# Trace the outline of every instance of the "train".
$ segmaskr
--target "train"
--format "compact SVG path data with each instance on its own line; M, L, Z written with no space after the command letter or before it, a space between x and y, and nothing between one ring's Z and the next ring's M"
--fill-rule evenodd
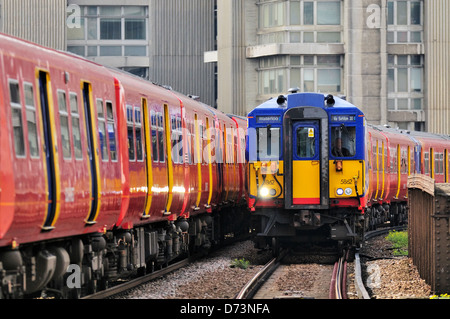
M245 157L246 118L225 114L188 96L117 69L109 68L72 54L48 48L0 33L0 298L26 298L52 294L59 298L78 298L106 288L115 281L160 269L182 257L205 252L225 241L247 233L249 229L245 197L247 192Z
M365 233L381 224L400 225L407 222L408 214L407 203L408 199L407 184L408 176L412 174L424 174L434 179L436 183L448 183L450 179L450 136L402 130L385 126L368 124L366 117L359 108L340 97L321 93L299 93L295 90L289 94L275 97L261 104L248 114L247 144L246 151L248 170L248 207L251 211L251 225L256 247L270 247L276 256L284 246L301 250L324 249L329 248L337 252L347 249L354 250L361 246Z

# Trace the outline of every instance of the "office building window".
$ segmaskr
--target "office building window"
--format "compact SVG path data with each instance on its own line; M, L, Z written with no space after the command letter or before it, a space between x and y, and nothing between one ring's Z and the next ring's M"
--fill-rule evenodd
M339 55L293 55L288 57L280 56L263 58L260 60L259 79L260 83L259 87L259 91L261 95L286 93L289 87L298 87L301 92L342 93L342 74L343 56Z
M261 5L259 10L260 14L260 28L268 28L281 26L285 24L285 19L286 1L279 1L277 2L269 3Z
M290 1L290 25L302 25L306 26L311 25L341 25L341 0L335 0L333 1Z
M343 56L339 55L320 55L318 56L308 55L302 56L290 56L290 77L289 81L290 87L299 87L301 92L339 93L342 91L342 76L343 72L342 68L343 62Z
M406 1L388 1L388 43L419 43L423 42L423 16L424 8L422 0L410 0Z
M67 29L68 45L68 50L79 55L91 57L100 56L146 56L148 45L147 37L148 13L148 8L144 6L81 6L81 24L80 28Z
M424 63L422 55L388 55L388 110L423 110L423 100L424 96L423 91L424 84L423 81Z

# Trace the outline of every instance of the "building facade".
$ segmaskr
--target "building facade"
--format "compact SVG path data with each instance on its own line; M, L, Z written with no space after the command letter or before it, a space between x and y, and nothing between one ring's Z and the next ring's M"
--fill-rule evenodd
M227 112L244 116L253 108L269 98L287 93L290 88L297 88L301 92L322 92L344 96L364 111L369 122L376 124L387 124L404 129L450 134L450 54L450 25L448 0L179 0L39 0L0 0L0 31L60 50L68 50L102 64L120 68L157 83L170 86L181 93L198 96L201 101Z
M0 32L12 35L45 46L60 50L66 50L66 0L0 0Z
M388 124L402 129L419 130L450 134L450 107L447 102L450 89L450 79L448 74L450 41L450 22L446 17L450 12L450 7L446 0L394 0L265 0L251 1L247 0L223 1L218 0L218 42L217 59L219 78L218 104L224 111L244 115L254 107L271 97L286 93L291 88L297 88L301 92L320 92L341 95L364 111L369 122L376 124Z
M203 55L205 51L215 50L215 1L193 0L132 0L128 1L112 0L101 1L85 0L69 0L67 4L78 6L80 11L80 27L67 28L67 50L102 64L119 68L159 84L171 86L175 90L188 95L198 96L201 101L212 106L216 106L215 65L203 63Z

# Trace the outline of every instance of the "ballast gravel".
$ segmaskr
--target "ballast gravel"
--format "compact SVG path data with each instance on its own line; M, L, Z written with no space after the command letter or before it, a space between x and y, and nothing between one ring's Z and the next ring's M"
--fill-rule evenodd
M252 241L245 241L219 250L202 260L197 261L179 270L137 288L124 295L115 297L119 299L232 299L236 294L257 271L269 260L270 256L269 252L259 253L253 246ZM250 266L246 269L242 269L237 267L232 267L233 260L242 258L250 262Z
M134 289L125 294L114 297L118 299L232 299L246 283L270 258L270 252L258 252L251 241L245 241L219 250L207 257L172 273ZM393 257L390 245L382 235L367 242L360 253L378 259L372 260L362 256L364 278L363 279L368 286L368 291L372 299L396 299L419 298L429 299L432 294L430 287L420 277L416 268L409 257ZM349 263L348 294L351 299L357 298L354 285L353 263ZM233 260L242 258L251 262L247 270L232 266ZM304 285L311 286L311 278L304 278ZM288 289L294 292L299 288L289 286ZM287 280L282 280L282 285L288 285ZM296 281L301 280L302 276L298 275Z

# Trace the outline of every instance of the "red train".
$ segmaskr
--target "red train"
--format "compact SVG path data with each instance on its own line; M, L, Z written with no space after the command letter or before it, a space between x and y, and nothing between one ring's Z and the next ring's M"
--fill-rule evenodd
M389 221L397 225L403 223L407 218L407 184L408 176L412 174L424 174L434 179L436 183L448 183L450 179L450 136L411 131L399 130L384 126L368 126L366 144L367 153L365 164L369 176L366 180L366 187L368 191L362 199L369 217L365 219L368 229L373 229L377 224Z
M110 69L79 57L46 48L8 36L0 34L0 252L0 298L14 298L37 294L48 288L66 297L77 297L106 287L108 282L137 271L145 272L164 265L183 254L208 248L216 242L246 231L245 211L235 207L245 203L245 149L246 119L225 115L219 111L173 91L117 70ZM69 289L66 279L77 274L66 271L71 264L79 273L79 285Z

